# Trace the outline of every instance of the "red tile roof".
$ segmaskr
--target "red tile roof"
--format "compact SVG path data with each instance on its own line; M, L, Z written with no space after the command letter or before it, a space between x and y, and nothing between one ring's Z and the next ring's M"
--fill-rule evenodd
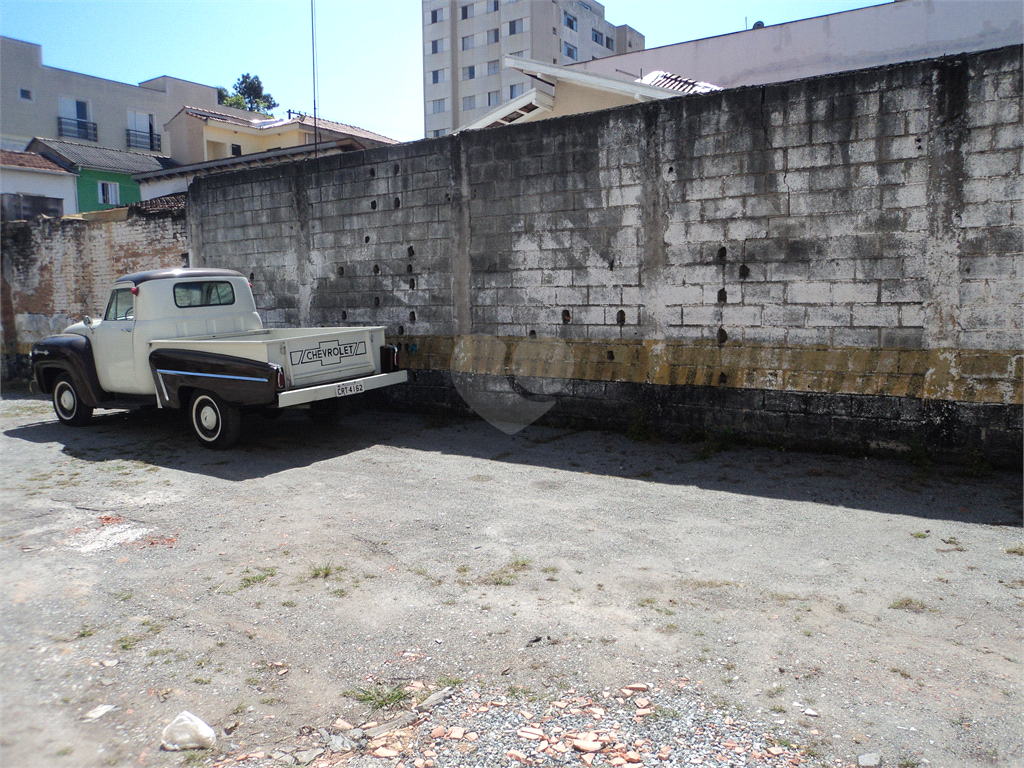
M7 167L15 167L44 170L62 173L70 173L53 161L37 153L6 150L0 150L0 165Z

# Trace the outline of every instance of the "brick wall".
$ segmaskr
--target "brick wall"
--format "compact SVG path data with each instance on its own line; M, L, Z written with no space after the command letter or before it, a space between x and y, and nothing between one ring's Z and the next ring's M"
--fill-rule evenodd
M159 268L183 266L188 251L186 227L182 213L134 214L121 221L86 221L74 219L42 219L30 222L4 222L0 238L2 259L2 287L3 379L28 376L27 355L34 341L62 330L85 315L102 316L113 280L127 273Z
M925 440L1019 454L1022 374L1021 46L993 51L670 100L208 178L195 182L189 197L189 227L194 263L235 268L252 275L259 305L270 325L380 324L406 347L406 363L424 374L404 394L409 403L458 403L450 373L452 354L465 334L486 334L506 340L502 372L557 380L559 411L621 417L623 403L646 403L640 417L688 430L729 429L763 434L880 444ZM523 368L533 336L563 340L573 360L571 376L546 374L543 362ZM482 375L495 375L492 362L475 368Z

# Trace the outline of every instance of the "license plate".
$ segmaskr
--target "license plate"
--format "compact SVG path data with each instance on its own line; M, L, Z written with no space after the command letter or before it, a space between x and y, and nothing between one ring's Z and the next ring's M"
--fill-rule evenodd
M338 384L336 387L336 396L340 397L360 393L364 391L364 387L362 383L354 383L352 384Z

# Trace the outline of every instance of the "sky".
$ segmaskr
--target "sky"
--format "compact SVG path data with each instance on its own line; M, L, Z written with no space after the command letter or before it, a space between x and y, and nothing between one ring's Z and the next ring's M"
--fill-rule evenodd
M275 114L283 117L287 108L313 113L312 27L309 0L0 0L0 35L42 45L44 65L133 84L163 75L230 89L242 73L255 74L280 105ZM405 142L423 137L423 86L421 0L315 0L318 87L318 116L364 128ZM605 0L606 19L614 24L628 24L645 35L648 48L739 31L759 20L769 25L879 4L883 0Z

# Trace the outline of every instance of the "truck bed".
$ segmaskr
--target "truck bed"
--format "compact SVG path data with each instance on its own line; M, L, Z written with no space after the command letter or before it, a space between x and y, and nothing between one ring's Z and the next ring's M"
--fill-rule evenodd
M266 329L246 332L154 340L149 343L151 353L158 349L199 351L242 358L280 366L285 372L285 390L311 387L369 375L380 370L380 348L384 343L385 328L381 326L369 327L341 327L310 329Z

